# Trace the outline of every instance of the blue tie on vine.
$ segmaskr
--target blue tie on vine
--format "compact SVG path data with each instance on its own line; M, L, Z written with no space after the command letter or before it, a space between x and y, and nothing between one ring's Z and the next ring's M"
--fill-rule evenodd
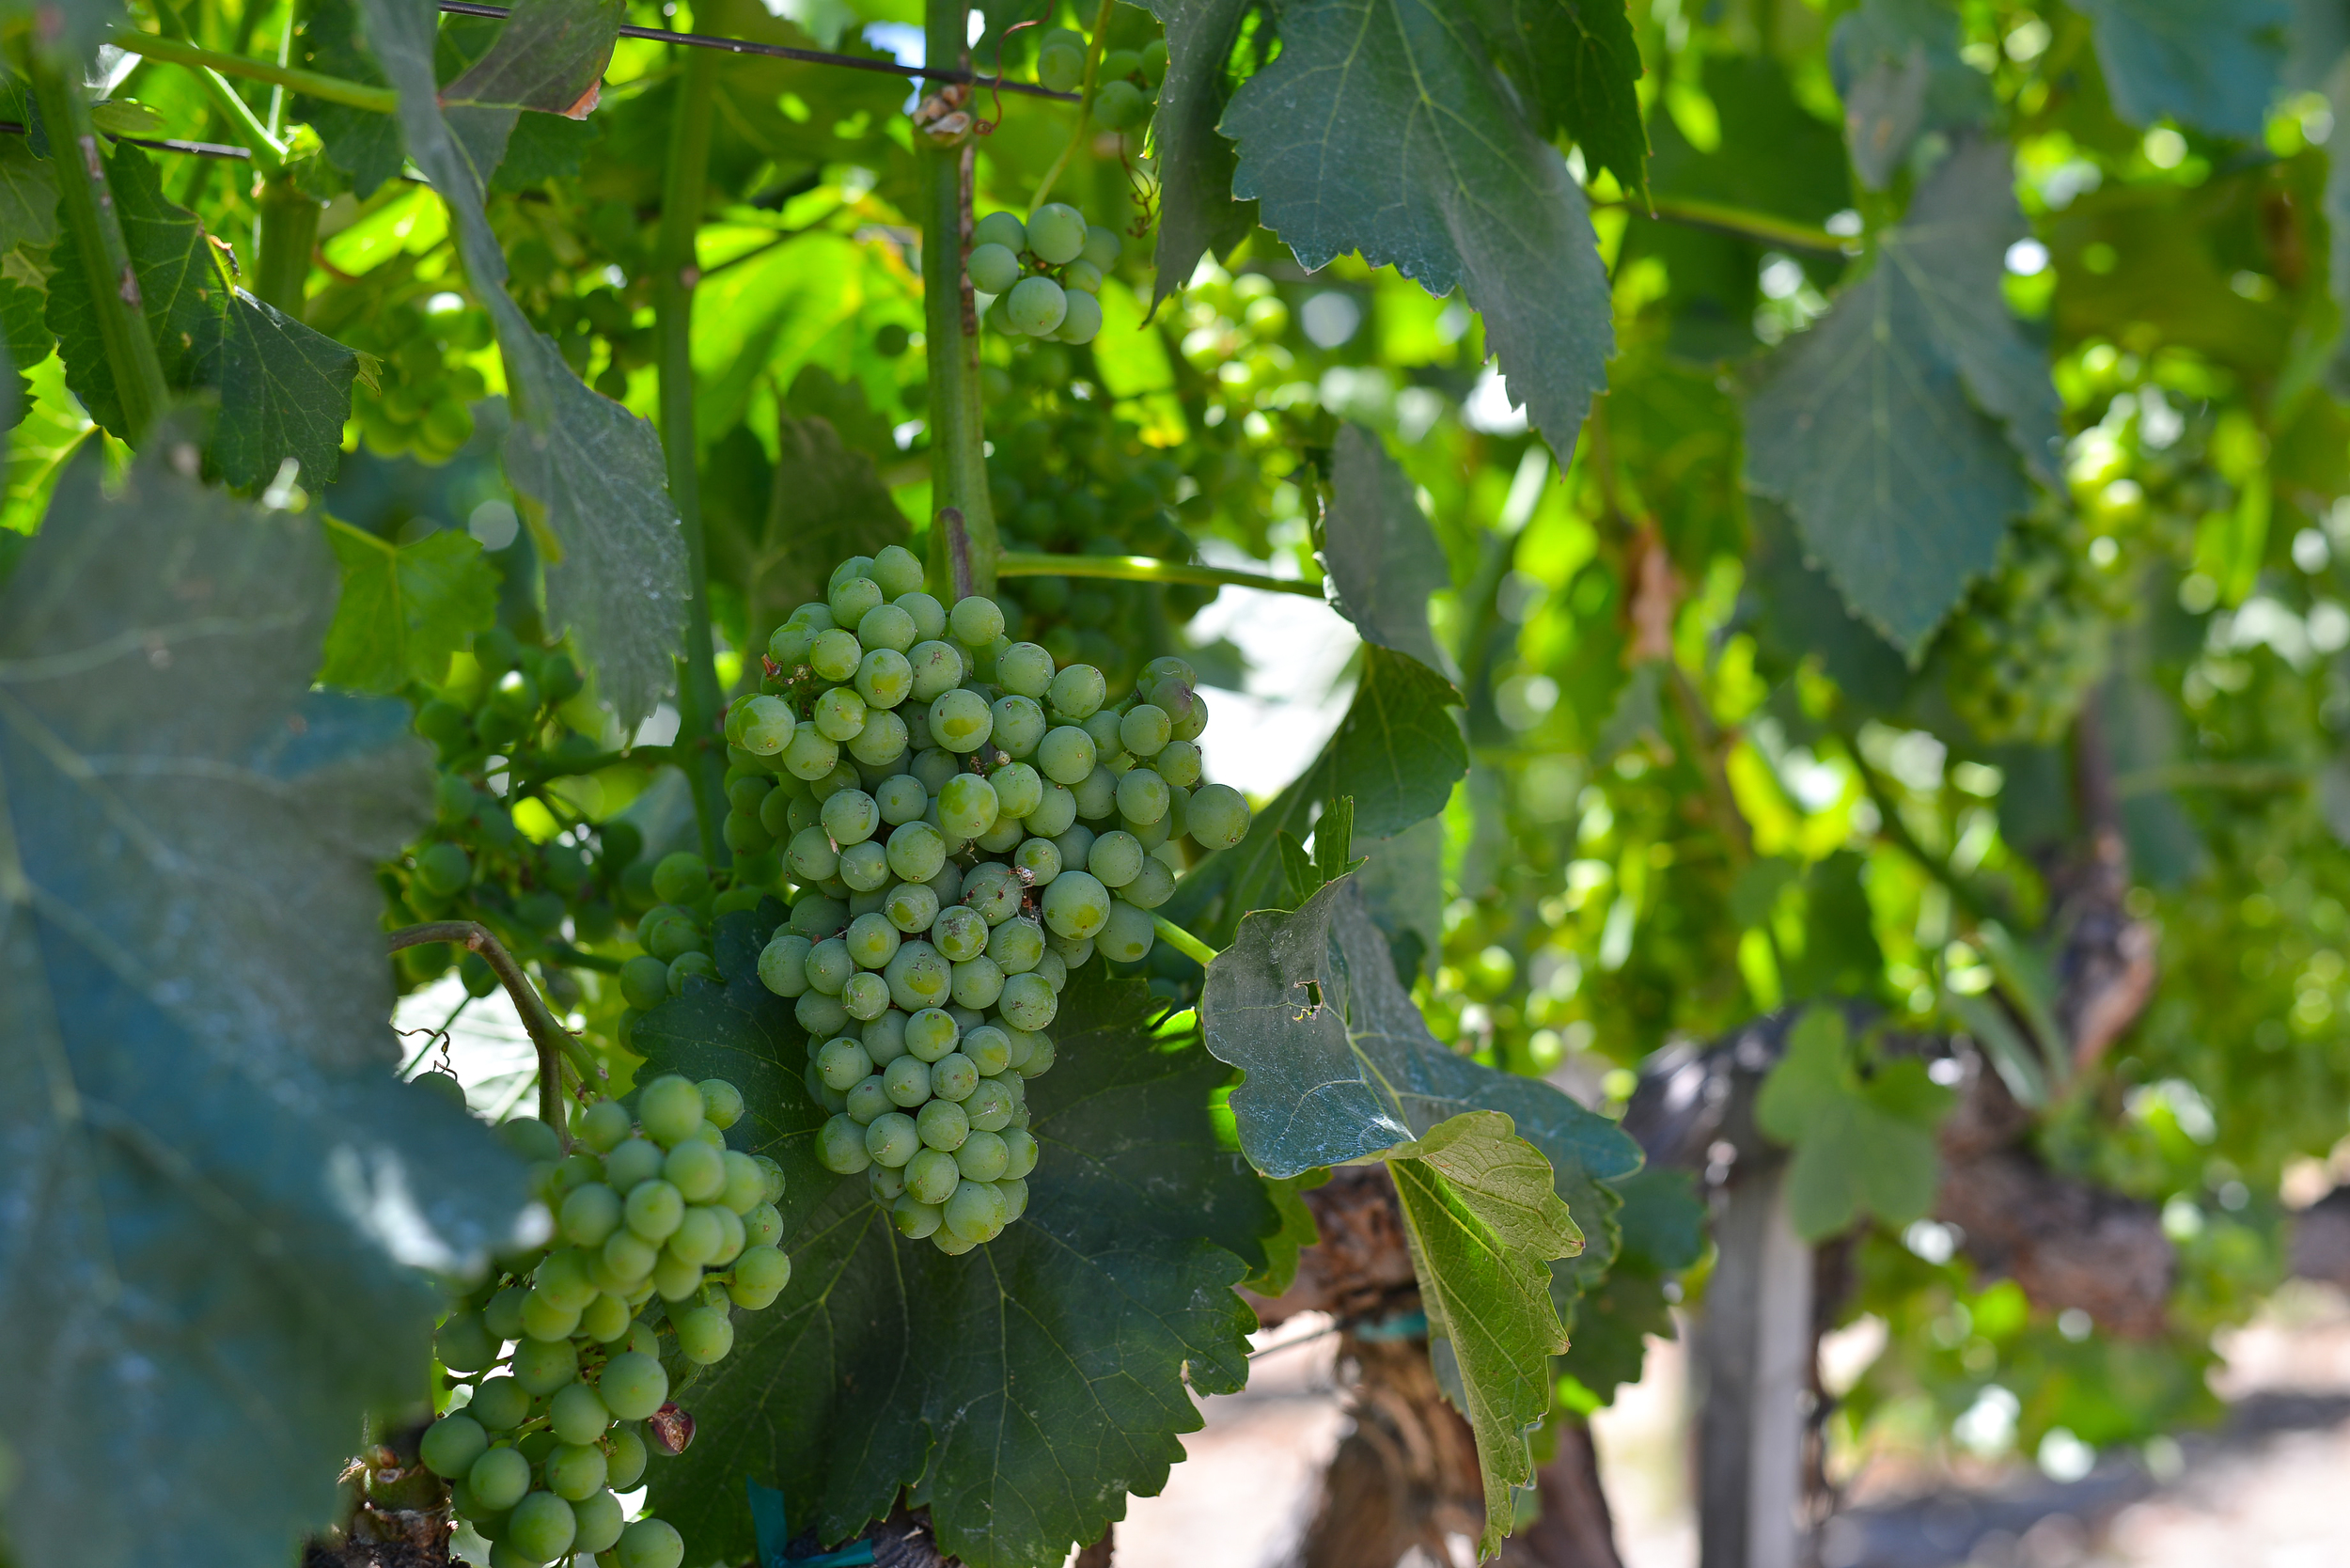
M791 1537L785 1498L780 1491L764 1485L746 1476L745 1486L755 1529L760 1568L859 1568L875 1560L874 1544L869 1540L858 1540L838 1549L797 1558L790 1556L789 1545Z

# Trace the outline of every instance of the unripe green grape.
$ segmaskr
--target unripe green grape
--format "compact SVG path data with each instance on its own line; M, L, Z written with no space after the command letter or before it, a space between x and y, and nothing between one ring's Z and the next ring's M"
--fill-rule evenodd
M955 641L967 649L984 649L1003 635L1004 620L1001 609L992 599L979 595L968 595L955 602L948 614L948 626Z
M1003 1029L992 1024L984 1024L965 1031L957 1053L971 1064L976 1074L982 1076L992 1075L1004 1070L1010 1056L1010 1040ZM960 1100L968 1095L954 1095L948 1097Z
M674 1254L666 1245L652 1270L651 1282L654 1291L666 1302L676 1302L691 1297L700 1289L702 1281L702 1265Z
M611 1424L611 1413L595 1388L584 1384L572 1384L557 1391L550 1404L548 1415L550 1428L562 1443L583 1446L597 1441Z
M932 1097L929 1063L910 1055L890 1062L882 1071L881 1079L885 1093L894 1105L906 1109L916 1109Z
M1172 738L1181 741L1196 741L1204 730L1208 720L1208 703L1195 691L1190 694L1187 701L1169 709Z
M1047 925L1056 933L1071 938L1090 938L1108 918L1110 895L1103 882L1089 871L1066 870L1046 889L1042 900L1042 912Z
M657 1357L634 1349L614 1356L607 1363L599 1380L598 1391L609 1412L623 1421L639 1421L656 1413L667 1400L668 1383L666 1374Z
M746 707L742 724L740 744L743 748L763 757L778 755L789 743L797 725L791 707L778 698L761 694L753 698Z
M943 1221L943 1213L937 1204L921 1202L910 1189L901 1195L891 1206L892 1221L901 1235L914 1240L924 1239L936 1231Z
M843 942L856 964L868 970L881 970L895 954L901 942L901 934L888 916L880 912L870 912L854 920Z
M1049 1026L1058 1012L1058 997L1051 986L1036 972L1011 976L1006 982L996 1007L1002 1017L1014 1027L1033 1032L1042 1031ZM1038 1072L1023 1067L1024 1076L1036 1076ZM1104 890L1101 896L1106 903L1109 895ZM1104 909L1102 919L1106 922L1108 913Z
M987 777L994 787L1002 818L1026 819L1043 800L1044 781L1033 765L1025 761L1014 761L995 768Z
M625 1510L611 1491L600 1487L588 1496L572 1502L575 1526L572 1549L577 1559L590 1558L604 1551L616 1543L625 1527ZM610 1484L610 1462L600 1452L597 1460L606 1468L606 1486Z
M458 1311L440 1326L435 1335L435 1354L444 1366L458 1372L478 1371L494 1364L499 1353L499 1342L493 1338L481 1313L474 1311Z
M581 1247L598 1247L620 1226L622 1207L619 1193L603 1183L590 1183L576 1188L565 1197L559 1212L559 1228L564 1238Z
M809 666L820 678L827 682L838 682L852 680L864 656L863 645L854 633L839 626L818 634L811 643L807 661Z
M1152 759L1152 766L1171 788L1189 789L1197 785L1201 776L1201 754L1196 743L1189 741L1169 741Z
M1133 49L1113 48L1105 51L1100 62L1097 80L1103 84L1136 75L1140 68L1140 54Z
M803 891L793 902L791 919L791 930L813 943L843 931L851 917L845 903L816 893L811 889Z
M1048 779L1044 785L1039 804L1026 814L1023 822L1032 838L1057 839L1074 823L1076 815L1075 795L1067 784Z
M862 1172L872 1163L863 1142L865 1130L842 1113L830 1118L819 1131L817 1153L821 1164L836 1174L850 1175Z
M1029 1192L1026 1179L1007 1177L993 1184L1004 1201L1007 1224L1016 1221L1024 1215L1028 1204Z
M1005 1180L1024 1180L1035 1168L1040 1149L1033 1136L1025 1129L1013 1128L1002 1133L1008 1155Z
M600 1294L581 1313L579 1333L598 1344L607 1344L624 1337L628 1331L631 1316L627 1302L613 1294Z
M1155 757L1169 744L1170 721L1166 712L1152 704L1139 702L1119 719L1120 742L1124 750L1139 758Z
M599 1252L606 1275L616 1279L633 1283L642 1281L650 1273L658 1258L658 1242L648 1240L631 1230L622 1229L607 1238Z
M1074 787L1090 776L1096 764L1096 748L1092 738L1081 728L1071 724L1050 729L1041 739L1034 753L1035 764L1046 778L1065 787Z
M891 873L885 846L868 841L848 847L840 855L837 876L855 895L876 894L888 884Z
M1045 337L1057 331L1069 311L1069 295L1056 280L1034 274L1020 281L1002 301L1005 317L1015 331L1033 337Z
M949 1256L961 1256L972 1250L978 1244L963 1238L945 1227L942 1219L942 1226L931 1238L932 1244L943 1254ZM492 1568L510 1568L510 1565L493 1563Z
M1048 725L1042 707L1031 698L1015 693L997 698L992 705L993 722L992 738L997 747L1015 759L1025 758L1030 755L1047 732Z
M773 1294L781 1292L789 1282L791 1271L790 1258L773 1247L747 1247L735 1262L733 1270L737 1281L752 1288Z
M936 896L926 885L918 883L901 883L888 889L882 912L899 932L909 934L925 932L935 919L939 907Z
M983 954L953 964L950 995L958 1005L980 1011L994 1005L1000 995L1005 980L1004 971Z
M1045 203L1031 213L1026 224L1028 249L1048 265L1059 266L1073 259L1082 253L1088 236L1088 227L1082 214L1074 208L1063 203Z
M1156 38L1147 43L1139 55L1139 68L1143 75L1155 86L1163 80L1168 63L1168 46L1165 38Z
M624 1199L624 1218L629 1230L645 1241L657 1245L666 1241L683 1218L684 1202L677 1188L666 1181L657 1178L637 1184Z
M1085 52L1079 47L1049 44L1039 51L1036 66L1038 84L1052 91L1066 92L1074 90L1082 83L1085 67Z
M995 1132L974 1129L955 1156L959 1170L964 1180L979 1183L992 1183L1003 1174L1008 1163L1008 1151L1004 1139Z
M1006 294L1021 278L1022 267L1019 257L1010 249L996 243L974 245L966 260L966 272L975 291L991 295Z
M1005 976L1024 973L1034 968L1043 953L1042 932L1034 920L1017 917L993 928L988 938L986 955ZM1046 842L1043 847L1050 853L1052 846Z
M824 778L836 769L839 760L839 746L810 725L799 728L781 754L785 770L794 777L810 782Z
M575 1535L576 1523L569 1501L551 1491L533 1491L520 1500L508 1519L500 1544L509 1546L528 1562L542 1563L551 1561L569 1551ZM600 1463L602 1454L594 1454Z
M1087 717L1082 726L1095 743L1097 762L1106 764L1124 753L1120 731L1120 716L1114 709L1103 709Z
M785 863L796 879L804 883L819 883L830 880L838 873L839 856L838 848L821 825L815 825L802 830L793 836L785 849Z
M710 874L707 863L697 855L688 852L677 852L664 856L653 868L652 880L654 894L664 902L682 905L697 900L709 889Z
M933 638L916 644L907 654L912 674L910 700L926 706L941 696L960 687L964 678L965 665L962 654L949 643Z
M917 1132L926 1147L949 1153L960 1145L969 1131L967 1115L955 1100L934 1097L924 1105L916 1115Z
M879 647L864 654L854 679L856 690L866 703L873 709L894 709L911 695L913 681L912 666L905 652ZM901 614L892 607L885 606L880 613Z
M795 617L777 628L771 635L766 655L781 669L789 673L807 662L815 637L823 629Z
M607 1486L622 1489L633 1488L642 1476L649 1455L640 1429L632 1421L614 1426L608 1436ZM607 1370L605 1386L608 1392L610 1377ZM661 1395L666 1403L666 1382Z
M775 936L762 950L759 964L760 982L772 993L788 998L797 996L807 990L805 962L813 945L805 937L787 931Z
M1026 228L1018 215L1010 212L997 212L979 218L974 226L973 241L975 245L995 244L1000 245L1017 254L1026 248ZM1080 50L1080 69L1082 69L1082 50Z
M697 1365L710 1365L723 1359L732 1350L734 1330L729 1315L722 1309L705 1306L672 1314L672 1322L682 1355Z
M846 743L860 734L865 725L867 711L865 700L856 690L847 686L830 688L818 697L812 705L810 722L822 736L838 743Z
M959 688L942 693L931 704L928 713L929 729L941 746L955 753L969 753L987 742L992 727L992 714L987 699L973 691Z
M472 865L466 852L456 843L434 843L416 856L416 880L433 896L443 898L452 897L471 880Z
M871 662L875 653L895 653L902 663L905 653L918 639L918 629L912 614L905 607L893 604L882 604L869 611L856 624L857 641L867 651L860 662L860 669Z
M870 1075L850 1089L843 1096L843 1112L861 1126L870 1126L872 1121L889 1110L890 1105L878 1074Z
M942 910L931 929L930 939L941 954L952 963L966 960L985 950L989 929L983 917L966 906L955 905Z
M1093 117L1100 125L1114 131L1130 130L1143 123L1149 117L1152 105L1140 87L1128 80L1115 79L1101 83L1097 87L1093 106Z
M525 1338L519 1341L511 1362L515 1381L532 1394L550 1394L574 1379L578 1371L575 1349L568 1340L553 1341Z
M756 815L736 810L728 812L722 823L722 839L739 861L762 853L773 847L774 836L766 830Z
M1105 957L1115 962L1135 963L1148 955L1155 942L1156 934L1152 915L1122 899L1113 900L1108 917L1096 938L1097 949Z
M731 1127L739 1121L744 1109L744 1096L735 1086L724 1079L713 1078L700 1081L697 1086L703 1098L704 1116L706 1122L722 1130Z
M912 940L905 942L885 970L892 1000L909 1013L944 1003L950 990L951 979L948 963L927 941Z
M1121 818L1139 824L1155 824L1164 819L1169 808L1170 791L1163 778L1154 769L1137 765L1126 772L1118 781L1115 792L1116 807Z
M663 1176L688 1203L707 1203L724 1190L727 1176L723 1151L697 1139L688 1139L670 1151L665 1161Z
M1195 791L1186 804L1185 816L1190 837L1205 850L1230 849L1247 836L1250 815L1246 799L1237 791L1221 784L1207 784Z
M820 1075L828 1086L844 1092L872 1071L871 1059L859 1041L843 1038L827 1043L819 1052L816 1064Z
M606 1181L616 1191L624 1194L640 1183L659 1175L666 1157L660 1146L643 1137L631 1137L619 1145L605 1156Z
M982 1077L970 1098L962 1103L974 1132L1000 1133L1010 1124L1017 1105L1012 1092L1000 1078Z
M531 1464L515 1448L489 1449L473 1461L465 1473L465 1484L476 1505L487 1513L501 1513L517 1505L529 1491Z
M939 1204L952 1195L961 1175L950 1152L926 1147L915 1155L905 1168L906 1196L921 1203Z
M500 1342L522 1339L521 1308L528 1294L526 1287L513 1286L500 1290L483 1309L484 1325L492 1339Z
M581 1312L579 1307L563 1305L535 1288L525 1299L522 1313L522 1326L526 1340L547 1341L568 1340L577 1328Z
M1156 855L1146 855L1136 877L1120 889L1120 897L1142 910L1154 910L1163 905L1173 893L1176 879L1172 870Z
M1106 682L1101 671L1091 665L1078 664L1066 666L1055 676L1047 694L1049 707L1056 717L1063 723L1079 724L1098 711L1106 695Z
M640 1090L638 1101L638 1121L647 1137L666 1149L690 1138L703 1122L703 1102L699 1090L692 1081L676 1074L665 1074Z
M1034 642L1013 642L997 655L996 683L1007 692L1040 700L1046 695L1055 672L1052 655Z
M893 826L920 819L928 805L929 792L919 779L906 774L900 774L882 780L872 787L872 793L881 822Z
M891 1006L895 995L885 976L868 972L861 972L852 978L841 993L841 1005L851 1017L862 1021L878 1017Z
M993 827L1000 812L1000 803L990 781L976 774L962 773L947 782L937 797L940 828L947 834L964 839L972 839Z
M835 585L828 595L827 603L838 627L851 627L858 625L866 614L883 603L885 597L881 585L862 576L847 577Z
M921 560L903 546L892 544L876 553L868 573L892 601L919 589L924 580L924 569Z
M926 822L916 821L904 823L892 830L886 845L885 857L889 870L906 884L925 884L938 875L945 863L947 851L945 838L938 828Z
M1066 290L1094 295L1098 293L1104 280L1104 273L1100 267L1081 257L1078 260L1069 263L1061 274L1061 280ZM1066 337L1070 323L1065 318L1061 334ZM1073 313L1075 307L1073 301Z
M872 837L881 821L879 806L873 798L861 790L848 789L837 792L826 798L820 808L820 823L824 832L838 845L844 847L865 841Z
M908 1019L905 1031L905 1044L910 1055L918 1061L925 1063L934 1062L955 1049L962 1030L953 1016L941 1009L932 1007L912 1013Z
M909 771L924 788L928 796L934 797L946 783L962 771L962 760L955 754L937 745L917 752Z
M513 1376L494 1376L483 1380L477 1388L473 1398L464 1412L491 1432L509 1430L528 1417L531 1394Z
M684 1545L682 1535L666 1521L655 1518L640 1520L628 1526L613 1547L614 1568L678 1568L683 1557Z
M687 980L697 977L715 980L716 976L715 961L705 951L690 951L681 955L668 965L666 987L667 994L673 996L682 995L684 983Z
M1071 288L1064 292L1064 316L1051 336L1059 341L1074 344L1089 343L1098 337L1104 323L1103 310L1095 294L1078 288Z
M1117 815L1117 788L1120 775L1106 765L1098 761L1095 770L1073 788L1079 819L1089 823L1109 821Z
M1000 924L1019 913L1025 889L1016 873L1007 865L995 861L985 861L977 866L964 880L963 905L979 914L990 926Z
M945 1203L944 1228L962 1239L976 1245L989 1241L1001 1232L1007 1219L1007 1206L1002 1196L988 1184L966 1180L960 1182L953 1195Z
M1118 888L1132 881L1139 871L1146 852L1134 836L1121 830L1114 830L1096 837L1088 856L1087 870L1105 887Z
M860 1038L878 1069L905 1055L904 1035L906 1014L893 1008L877 1018L866 1023L860 1031Z
M426 1466L435 1474L450 1480L464 1477L489 1446L488 1435L482 1425L469 1415L460 1412L443 1418L427 1430L419 1444L419 1454Z

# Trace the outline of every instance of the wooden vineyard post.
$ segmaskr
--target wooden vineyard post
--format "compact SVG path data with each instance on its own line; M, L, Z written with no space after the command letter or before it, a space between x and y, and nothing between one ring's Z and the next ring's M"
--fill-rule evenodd
M1731 1179L1716 1201L1715 1236L1718 1251L1695 1342L1700 1568L1797 1568L1802 1544L1802 1459L1812 1347L1812 1248L1794 1232L1786 1203L1787 1159L1773 1152L1741 1151Z

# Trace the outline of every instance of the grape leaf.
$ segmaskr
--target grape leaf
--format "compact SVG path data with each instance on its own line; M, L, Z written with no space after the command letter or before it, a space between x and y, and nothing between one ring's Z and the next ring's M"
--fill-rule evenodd
M1958 15L1929 0L1872 0L1839 20L1830 39L1829 61L1837 89L1846 103L1846 141L1856 171L1872 190L1888 185L1919 130L1951 131L1983 123L1993 107L1989 82L1958 55L1962 36Z
M6 353L8 369L0 373L0 384L8 401L0 411L0 430L14 429L30 406L30 379L17 367L30 367L46 358L55 342L44 321L46 291L0 272L0 353Z
M572 631L596 671L599 689L626 727L642 720L672 685L687 593L685 541L666 489L663 448L650 424L588 388L508 294L506 257L483 208L481 179L438 106L432 66L436 10L431 0L363 0L362 10L373 55L400 97L400 119L408 151L450 212L468 281L490 313L505 357L514 415L504 450L506 469L545 557L549 617Z
M1806 1240L1818 1241L1843 1231L1864 1213L1896 1228L1926 1215L1934 1200L1941 1171L1934 1127L1955 1101L1951 1091L1929 1080L1923 1062L1911 1057L1879 1062L1865 1080L1851 1062L1842 1012L1825 1006L1811 1008L1788 1034L1786 1053L1766 1077L1756 1104L1756 1122L1768 1137L1794 1151L1788 1177L1789 1215L1795 1229Z
M1549 1358L1567 1350L1567 1337L1549 1296L1549 1260L1580 1247L1581 1239L1552 1185L1547 1165L1499 1112L1480 1111L1458 1114L1388 1156L1433 1339L1448 1345L1457 1367L1465 1414L1476 1440L1486 1504L1479 1560L1494 1556L1512 1524L1512 1489L1534 1479L1527 1435L1547 1414L1551 1400Z
M2083 0L2078 8L2093 21L2095 47L2116 111L2132 124L2146 128L2167 117L2214 133L2257 144L2261 140L2270 104L2281 83L2292 8L2282 0Z
M327 160L349 178L353 195L364 202L386 180L400 175L402 160L400 127L392 116L299 95L292 102L293 115L318 132ZM386 85L360 39L360 21L353 0L312 0L304 10L301 65L319 73L372 86Z
M481 544L467 534L440 529L400 545L330 518L325 521L328 537L341 568L341 593L318 678L324 683L368 692L396 692L412 681L436 684L446 678L449 657L495 622L499 580L482 557Z
M22 246L39 251L55 243L57 236L55 187L48 161L34 154L28 135L0 134L0 254Z
M1841 295L1825 319L1780 348L1747 403L1747 478L1753 487L1787 505L1806 543L1853 608L1913 660L1973 578L1994 566L2009 518L2029 504L2030 488L2015 459L2053 482L2058 405L2044 360L2009 318L1999 286L2005 246L2023 234L2004 143L1967 143L1955 151L1919 194L1905 221L1881 237L1875 267Z
M1482 316L1488 347L1496 353L1510 392L1562 458L1569 453L1614 345L1609 284L1596 248L1587 201L1559 151L1521 117L1465 15L1436 0L1298 0L1281 15L1281 54L1237 90L1221 125L1240 145L1233 195L1258 200L1262 223L1277 232L1309 272L1352 250L1374 266L1390 264L1439 297L1460 287Z
M1362 673L1355 698L1328 748L1328 794L1353 794L1356 801L1356 832L1366 838L1387 838L1441 810L1467 766L1466 744L1451 710L1463 701L1449 681L1414 658L1368 643L1362 649Z
M1626 6L1620 0L1479 0L1478 8L1498 67L1533 106L1544 134L1566 134L1581 146L1590 165L1610 169L1636 205L1645 203L1647 139L1637 86L1643 67Z
M1230 94L1227 67L1242 24L1256 0L1145 0L1165 28L1168 55L1152 129L1162 178L1152 309L1187 284L1203 255L1224 256L1249 233L1255 223L1253 204L1233 197L1234 149L1217 127Z
M365 1412L421 1399L437 1294L411 1265L458 1269L507 1236L525 1200L522 1166L459 1110L398 1080L374 866L428 819L430 764L399 703L310 693L334 582L331 557L309 520L259 510L186 479L195 447L166 426L110 495L95 444L74 462L0 601L0 1147L7 1151L0 1218L0 1439L15 1469L0 1522L16 1560L115 1568L178 1560L289 1561L300 1534L326 1526Z
M1261 1182L1214 1142L1207 1105L1229 1071L1196 1048L1167 1050L1147 1032L1145 988L1081 969L1070 981L1055 1028L1058 1065L1028 1087L1033 1132L1042 1146L1026 1215L994 1242L957 1260L899 1238L861 1177L835 1178L813 1159L813 1135L826 1118L797 1082L806 1043L789 1007L758 983L753 917L743 913L720 918L721 986L700 982L637 1023L634 1042L656 1067L735 1081L750 1106L734 1141L783 1163L791 1184L782 1204L794 1278L774 1309L741 1317L726 1376L687 1399L700 1428L694 1449L653 1473L654 1505L687 1532L696 1560L746 1555L753 1542L743 1475L775 1485L823 1541L839 1540L886 1513L901 1489L921 1483L944 1550L977 1568L1029 1568L1099 1537L1131 1494L1155 1494L1199 1419L1187 1389L1230 1392L1245 1382L1251 1314L1230 1289L1268 1262L1262 1240L1279 1226Z
M511 107L583 118L592 110L625 13L621 0L518 0L489 50L439 93L443 109L464 107Z
M358 362L353 352L237 289L196 215L165 199L155 163L130 144L118 143L107 159L109 182L167 383L175 391L212 390L221 408L208 452L222 477L236 488L255 489L274 478L285 458L294 458L312 489L321 489L335 478ZM65 360L68 385L101 425L118 437L127 430L96 312L70 233L60 236L45 315Z
M1418 501L1413 484L1376 434L1351 421L1338 431L1331 461L1333 500L1324 517L1324 546L1320 553L1333 606L1353 622L1366 641L1406 654L1435 671L1450 667L1430 631L1428 608L1432 596L1451 587L1448 562Z
M1668 1278L1693 1267L1704 1252L1706 1213L1689 1172L1666 1167L1650 1167L1607 1184L1622 1203L1615 1221L1621 1236L1616 1255L1605 1275L1575 1300L1569 1351L1554 1364L1558 1372L1574 1378L1604 1404L1611 1402L1618 1388L1641 1378L1647 1337L1676 1338L1671 1305L1665 1289Z

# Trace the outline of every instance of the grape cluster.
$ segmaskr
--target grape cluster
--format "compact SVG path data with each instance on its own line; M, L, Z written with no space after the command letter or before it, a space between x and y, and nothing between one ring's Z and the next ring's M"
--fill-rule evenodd
M450 362L451 356L488 349L494 334L486 312L465 308L426 311L400 304L368 319L344 324L339 335L355 346L373 351L374 375L361 380L354 391L353 412L368 447L383 456L411 453L426 463L446 463L475 433L471 406L487 394L487 382L473 366Z
M1985 743L2045 745L2060 740L2108 666L2113 621L2126 609L2126 602L2090 560L2078 524L2027 517L2013 525L1998 572L1978 584L1951 628L1946 685L1953 709Z
M1155 93L1167 67L1167 47L1164 39L1153 39L1142 50L1108 49L1101 58L1092 112L1096 122L1112 131L1130 131L1147 124L1155 109ZM1088 48L1086 36L1069 29L1055 29L1041 40L1036 64L1037 82L1051 90L1064 92L1076 90L1083 82Z
M843 1176L863 1171L904 1234L957 1255L993 1237L1023 1212L1037 1145L1027 1133L1025 1083L1053 1064L1051 1028L1069 973L1094 956L1136 963L1155 943L1152 911L1173 892L1182 835L1211 850L1237 844L1249 826L1246 800L1229 787L1201 783L1198 745L1207 712L1180 659L1154 662L1129 700L1112 706L1100 670L1006 638L1000 606L975 595L948 609L923 589L920 562L895 545L836 569L825 602L801 605L770 640L768 691L740 698L728 713L728 742L774 771L731 784L728 840L742 854L777 843L800 895L758 963L761 982L790 999L809 1039L808 1090L833 1113L817 1140L821 1161Z
M1104 321L1097 295L1104 276L1117 260L1122 244L1115 230L1089 225L1077 209L1062 203L1044 203L1025 223L1011 212L994 212L977 223L965 271L975 291L993 298L984 314L988 324L1001 332L1082 344L1096 337Z
M740 856L733 867L733 886L718 890L707 862L693 852L674 852L650 869L649 888L657 901L636 920L636 938L644 950L620 965L619 986L626 1008L619 1027L621 1044L632 1045L635 1020L669 997L682 995L687 980L699 977L715 982L720 979L713 954L715 917L736 910L755 909L765 896L760 886L775 882L779 870L773 855ZM730 790L740 795L742 777L730 778Z
M735 1335L729 1309L764 1309L790 1280L790 1261L778 1248L783 1172L774 1162L726 1148L723 1132L743 1114L742 1095L730 1083L666 1075L640 1089L634 1117L619 1100L596 1100L575 1116L569 1153L553 1127L525 1117L500 1125L501 1136L534 1160L534 1186L557 1215L554 1249L507 1261L440 1325L437 1356L453 1372L474 1375L471 1398L428 1428L419 1450L427 1468L449 1481L453 1509L493 1543L492 1568L515 1568L594 1557L607 1568L678 1568L683 1544L674 1526L654 1518L627 1523L616 1493L637 1485L652 1451L677 1452L692 1430L669 1398L673 1388L728 1355Z

